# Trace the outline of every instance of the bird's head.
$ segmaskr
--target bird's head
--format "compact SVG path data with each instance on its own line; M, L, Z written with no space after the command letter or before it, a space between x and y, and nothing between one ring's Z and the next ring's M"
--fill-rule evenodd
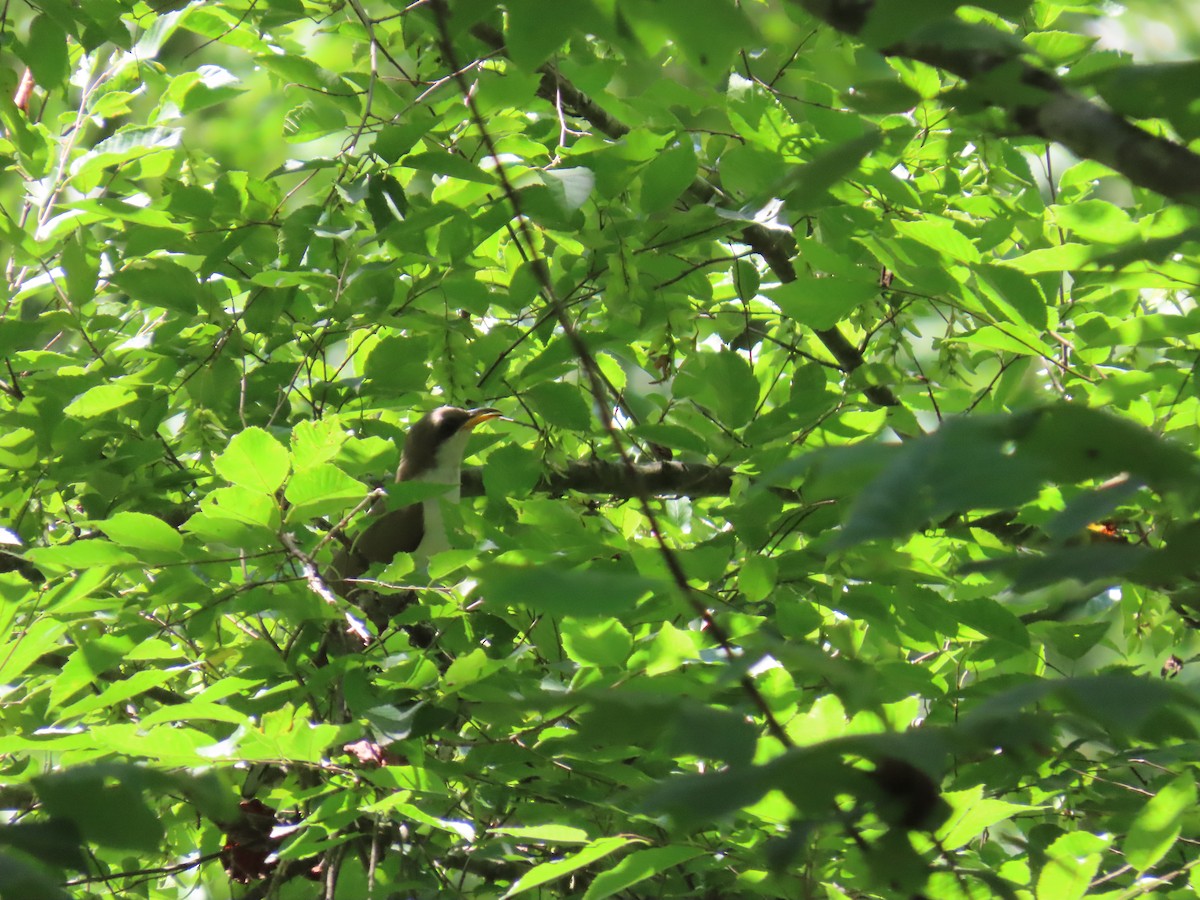
M466 443L473 428L481 422L502 417L501 411L490 407L467 409L451 406L442 406L426 414L408 431L396 481L419 480L457 484Z

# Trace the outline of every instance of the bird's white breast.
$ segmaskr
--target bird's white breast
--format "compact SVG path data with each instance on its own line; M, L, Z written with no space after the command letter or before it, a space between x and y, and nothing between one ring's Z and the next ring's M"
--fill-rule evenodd
M436 554L450 549L445 526L442 503L458 503L461 493L461 461L470 433L465 431L453 436L438 450L436 466L418 475L414 480L429 483L444 484L448 487L444 494L423 501L424 537L414 553L418 560L425 560Z

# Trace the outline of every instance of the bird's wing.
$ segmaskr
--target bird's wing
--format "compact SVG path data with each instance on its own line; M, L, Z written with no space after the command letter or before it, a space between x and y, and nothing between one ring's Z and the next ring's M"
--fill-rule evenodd
M388 563L399 552L415 552L424 534L424 515L423 504L416 503L405 507L387 512L373 519L354 542L354 553L365 561L368 565L375 562Z

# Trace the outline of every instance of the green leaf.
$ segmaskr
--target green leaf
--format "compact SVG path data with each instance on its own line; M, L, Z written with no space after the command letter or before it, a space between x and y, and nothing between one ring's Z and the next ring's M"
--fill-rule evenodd
M33 784L46 812L59 819L74 822L85 840L104 846L149 853L157 851L165 832L164 823L148 806L142 789L147 786L144 770L122 762L87 766L79 766L35 778Z
M129 678L111 683L98 694L90 694L62 709L59 714L66 720L76 719L93 711L114 706L136 697L173 679L177 673L168 669L150 669L135 672Z
M1187 142L1200 136L1200 111L1195 106L1190 91L1200 74L1200 60L1181 61L1117 67L1109 70L1096 80L1099 93L1106 103L1120 114L1136 118L1163 118L1168 120Z
M445 496L451 487L443 484L419 481L405 481L388 484L386 488L388 496L386 505L389 510L399 509L428 499Z
M614 667L622 665L628 657L634 641L627 629L615 620L581 620L569 618L561 623L560 630L564 650L569 658L581 666L588 667Z
M1060 404L1024 414L1013 420L1020 454L1038 463L1048 481L1062 481L1104 477L1127 471L1158 490L1180 489L1200 483L1196 457L1182 447L1133 423L1109 413L1074 404Z
M107 541L97 540L79 540L64 544L41 548L33 548L25 552L25 557L35 564L49 571L56 571L111 566L121 567L136 564L137 559L116 545Z
M1078 660L1098 645L1112 627L1108 621L1090 622L1040 622L1031 627L1031 632L1049 644L1067 659Z
M877 129L871 129L861 135L839 144L822 149L811 161L789 171L775 194L787 200L789 204L799 210L815 209L825 205L828 190L858 170L863 160L881 145L883 136Z
M638 600L651 591L662 587L659 582L624 572L608 571L597 566L590 569L568 570L547 564L537 566L521 567L492 564L479 572L485 604L501 606L517 606L552 615L570 616L579 619L614 616L632 609Z
M393 164L412 149L413 145L429 130L429 122L418 121L399 124L389 124L380 129L375 139L374 150L386 163Z
M695 153L689 139L656 156L643 170L642 181L641 206L644 211L651 214L667 210L675 203L696 177L697 165Z
M94 524L111 539L124 547L166 554L174 554L183 548L183 538L176 530L157 517L135 512L120 512L105 520L98 521Z
M1138 227L1124 210L1107 201L1099 200L1082 200L1070 204L1050 207L1049 211L1057 223L1083 242L1119 244L1139 239Z
M1077 59L1093 47L1099 40L1098 36L1059 31L1040 31L1024 35L1023 40L1029 45L1048 63L1054 66L1063 65Z
M669 735L672 749L705 758L722 760L734 766L748 765L753 757L756 740L755 730L743 717L735 713L694 704L680 704L673 721L668 715L660 718L665 734Z
M1056 273L1089 268L1089 264L1103 253L1105 249L1086 244L1074 243L1063 243L1050 248L1034 250L1019 256L998 260L998 264L1009 267L1026 274Z
M921 103L921 96L914 90L900 81L891 79L874 79L855 83L852 92L846 98L848 105L861 112L872 114L879 114L909 111Z
M698 658L699 648L693 633L676 628L669 622L664 622L647 652L645 667L646 674L652 676L675 671L686 661Z
M499 827L488 830L490 834L499 834L525 841L534 841L552 844L581 843L586 843L590 840L588 833L581 829L564 825L549 824L545 825L519 827Z
M951 220L934 216L926 216L918 221L896 221L892 227L900 237L913 239L953 260L970 264L980 263L981 255L969 238L956 228Z
M317 140L343 130L346 126L345 114L335 104L322 100L313 101L309 100L296 106L288 111L284 120L283 134L290 143L301 143Z
M1082 832L1063 835L1047 849L1047 855L1036 884L1036 900L1077 900L1085 895L1103 860L1099 851L1103 850L1107 842L1101 838Z
M631 433L637 437L668 448L682 450L703 457L708 453L709 446L705 439L691 429L676 425L664 424L643 424L631 429Z
M247 90L240 86L240 79L230 71L217 65L208 64L198 68L192 79L179 79L172 86L172 93L180 97L180 107L183 112L188 114L232 101Z
M214 468L223 478L232 484L263 493L273 493L282 485L289 471L289 453L268 431L258 427L251 427L241 432L232 439L225 451L214 460Z
M563 213L570 214L580 210L593 195L595 184L594 172L585 167L572 167L548 170L540 173L541 180L557 203Z
M981 265L975 269L980 286L986 296L1001 308L1010 321L1023 323L1039 331L1047 327L1048 319L1046 302L1036 282L1004 267L989 265Z
M988 325L981 328L972 333L964 334L953 339L969 345L974 348L994 350L1022 355L1036 355L1047 356L1050 352L1037 340L1029 341L1010 333L1011 326L1000 327Z
M166 259L154 258L131 264L111 277L111 281L125 290L131 298L151 306L164 308L192 315L204 301L204 295L194 273L176 262Z
M201 502L202 512L219 517L226 517L239 522L263 527L272 531L277 530L279 523L279 507L274 497L253 488L238 486L213 489Z
M524 394L532 409L544 418L549 424L575 431L589 431L592 425L592 414L583 390L579 385L558 381L537 383Z
M475 164L460 156L444 152L427 151L410 155L404 158L400 164L404 167L437 175L452 177L465 181L492 186L495 185L495 178L481 169Z
M904 535L952 512L976 508L1002 509L1030 501L1045 482L1076 482L1125 472L1161 489L1195 487L1198 477L1195 459L1185 450L1117 417L1081 406L1062 404L1010 417L979 417L949 421L934 434L909 442L892 453L886 468L861 490L834 545L846 547L867 539Z
M255 527L235 518L211 514L199 513L189 518L181 529L195 535L204 542L248 550L260 549L275 544L275 536L271 531Z
M834 276L799 278L769 290L768 294L781 310L797 322L815 329L831 329L859 307L878 296L880 289L877 283Z
M39 822L21 822L0 826L0 844L14 848L48 865L84 871L87 867L87 857L83 854L81 834L70 820L52 820ZM3 880L3 864L0 862L0 882L11 888L15 885L13 881Z
M137 399L137 395L127 384L109 383L92 387L69 403L63 411L66 415L85 419L97 417L130 404Z
M958 3L953 0L929 0L913 7L897 3L874 4L858 14L861 18L854 22L855 30L864 41L873 46L885 46L901 41L912 31L926 24L953 14Z
M634 838L618 837L608 837L597 839L581 850L562 858L535 866L522 876L501 898L508 898L559 879L604 857L633 842Z
M951 817L938 832L939 843L948 850L956 849L966 844L982 834L987 829L1016 815L1028 813L1045 807L1031 806L982 796L983 787L977 786L967 790L943 793L943 797L953 809Z
M761 276L756 266L752 263L743 259L739 259L734 262L733 277L738 296L744 303L751 303L758 295L761 284Z
M778 564L772 557L755 555L747 558L738 575L738 586L749 602L759 602L769 597L776 584L778 573Z
M1100 582L1111 583L1151 560L1149 548L1135 546L1098 544L1050 551L1042 555L1023 555L992 560L964 566L963 573L1000 571L1012 580L1014 589L1020 592L1029 592L1070 578L1085 585Z
M719 0L661 0L643 7L637 11L647 22L665 29L672 37L691 65L707 75L712 76L726 71L731 58L738 49L754 45L758 38L741 9ZM651 28L643 30L644 39L650 38ZM636 31L640 23L634 18L632 24Z
M396 222L402 221L409 208L407 197L399 181L390 175L373 176L368 179L368 192L364 202L371 215L376 232L382 232Z
M369 492L368 486L352 478L330 463L323 463L298 471L289 479L284 495L292 507L287 514L288 522L305 522L320 516L339 515L361 501Z
M676 396L690 398L709 408L720 421L733 429L747 423L754 416L759 394L759 386L749 365L740 355L732 351L721 351L717 353L697 352L690 355L675 377L673 387Z
M418 336L388 336L374 346L366 360L363 372L366 378L370 379L375 390L394 394L423 389L428 380L430 361L430 344L425 338Z
M1033 682L999 692L980 704L963 721L969 728L989 720L1006 719L1029 705L1055 698L1077 714L1095 722L1114 735L1152 735L1159 740L1167 733L1193 735L1196 727L1180 717L1181 713L1195 714L1200 705L1195 699L1174 689L1172 685L1130 675L1111 674Z
M457 657L446 670L444 681L447 691L460 691L489 677L504 667L504 661L488 658L481 649L476 648L469 653Z
M752 143L736 143L721 155L719 170L723 187L737 195L763 200L779 192L778 188L784 184L788 173L792 171L778 154ZM823 179L832 183L840 172ZM753 214L746 212L747 219Z
M70 900L70 895L63 891L59 885L59 879L40 869L23 859L8 853L0 853L0 882L6 886L6 892L26 900Z
M13 636L0 647L0 678L4 679L4 683L10 683L19 677L44 654L53 650L67 628L66 623L48 618L40 618L32 623L28 628Z
M583 24L594 15L586 4L549 4L534 0L512 0L507 4L508 14L505 32L506 46L513 61L527 72L534 72L557 50L562 46L568 36L574 33L575 26Z
M1194 775L1190 772L1185 772L1160 788L1151 799L1140 808L1123 842L1122 849L1126 859L1137 871L1144 872L1152 868L1164 857L1179 838L1187 815L1196 805L1197 795Z
M319 421L302 421L297 423L291 434L291 444L294 468L298 472L333 460L341 450L347 437L335 418L330 417Z
M488 496L494 498L508 498L519 499L530 495L543 473L542 463L536 454L524 448L511 444L497 448L488 454L483 471L483 483Z
M48 16L40 15L34 18L30 28L27 54L23 57L32 71L37 83L48 88L60 88L66 80L69 73L69 63L67 37L62 28Z
M644 800L644 809L652 814L666 814L682 832L720 822L741 809L753 805L773 786L771 773L761 767L735 768L706 775L678 775L661 782L651 790Z
M71 176L78 186L98 179L103 169L128 163L151 155L171 153L182 141L182 129L158 127L129 126L121 129L114 135L98 143L90 150L75 159L70 168Z
M681 845L672 845L632 852L614 866L596 875L584 895L584 900L602 900L700 855L704 852L697 848Z

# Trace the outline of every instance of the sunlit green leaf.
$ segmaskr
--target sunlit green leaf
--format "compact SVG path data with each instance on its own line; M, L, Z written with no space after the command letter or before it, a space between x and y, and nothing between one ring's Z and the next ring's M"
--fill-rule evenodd
M563 621L562 636L564 650L571 659L583 666L619 666L626 660L632 647L632 639L629 632L617 621L576 620Z
M300 521L320 515L328 515L343 511L360 501L369 491L367 486L349 476L331 464L320 464L302 470L294 474L288 482L284 497L294 506L288 513L289 520Z
M68 415L84 418L93 418L130 404L137 399L136 393L127 384L102 384L91 388L74 399L63 411Z
M1194 775L1186 773L1165 784L1139 811L1124 841L1122 849L1128 862L1139 871L1147 871L1167 854L1180 835L1185 815L1196 804L1196 789Z
M584 900L602 900L667 869L699 856L702 850L684 845L674 845L665 847L634 851L625 857L613 867L597 875L584 895Z
M124 547L167 553L174 553L183 547L183 538L178 532L160 519L146 514L126 511L117 514L95 525L111 539Z
M789 283L781 285L770 292L771 297L779 306L781 310L801 324L816 328L828 329L833 327L857 308L878 295L879 287L876 283L835 277L798 279Z
M272 492L282 485L289 468L289 457L286 449L264 429L255 427L243 431L234 437L227 448L215 461L215 467L218 473L230 483L265 493Z
M535 866L522 876L503 896L507 898L557 880L612 853L631 842L632 838L620 837L608 837L595 840L584 848L565 857Z

